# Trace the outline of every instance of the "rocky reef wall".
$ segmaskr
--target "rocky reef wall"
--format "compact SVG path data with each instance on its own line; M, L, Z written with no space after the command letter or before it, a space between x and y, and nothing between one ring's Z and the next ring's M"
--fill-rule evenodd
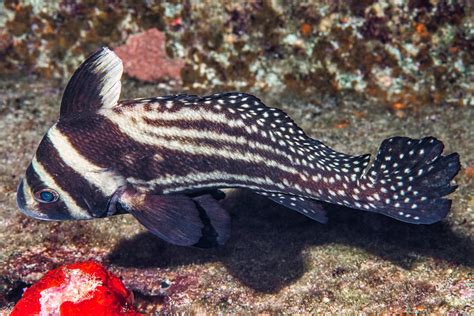
M319 0L295 1L260 0L246 1L181 1L53 0L0 0L0 76L35 74L41 77L67 78L84 57L103 45L115 48L125 44L131 36L142 36L143 44L130 53L144 60L129 75L147 81L173 80L183 85L183 89L195 91L244 90L288 91L310 99L316 95L352 92L366 96L397 110L425 105L474 105L473 88L474 23L473 6L470 1L400 0L327 1ZM157 59L145 59L147 50L153 51L158 46L163 48L166 61L158 64ZM146 37L146 30L155 29L164 35L159 39ZM158 76L140 75L140 69L156 70ZM169 72L166 67L176 67ZM176 62L169 66L169 59Z

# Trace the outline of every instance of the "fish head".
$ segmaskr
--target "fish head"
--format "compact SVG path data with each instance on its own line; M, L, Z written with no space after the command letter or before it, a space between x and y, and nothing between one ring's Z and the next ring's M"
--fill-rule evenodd
M115 188L113 184L117 183L113 174L94 165L77 151L66 132L62 132L58 126L72 124L81 125L81 119L86 119L92 117L101 109L114 107L119 99L121 88L120 80L123 70L122 61L109 48L103 47L87 58L74 73L65 89L61 103L60 114L57 123L51 127L43 138L20 183L17 192L17 204L20 210L28 216L43 220L75 220L90 219L112 215L110 204Z
M69 220L83 220L103 217L107 216L108 210L108 206L111 196L107 196L80 174L73 170L70 165L66 164L60 155L60 151L54 146L50 139L50 133L48 132L41 142L23 177L20 182L17 191L17 204L22 213L28 216L36 219L52 221Z
M36 219L54 221L72 219L56 190L52 188L43 185L35 186L34 190L28 183L30 181L26 178L22 178L20 182L17 191L17 206L23 214Z

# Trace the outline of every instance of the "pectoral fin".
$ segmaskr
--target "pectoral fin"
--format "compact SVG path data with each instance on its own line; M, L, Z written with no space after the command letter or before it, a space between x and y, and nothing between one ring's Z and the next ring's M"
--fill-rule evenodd
M215 199L210 195L205 195L192 198L185 195L151 195L140 193L132 189L125 189L116 200L120 208L130 213L152 233L164 240L170 243L182 246L213 247L219 245L223 245L230 235L230 217L219 205Z

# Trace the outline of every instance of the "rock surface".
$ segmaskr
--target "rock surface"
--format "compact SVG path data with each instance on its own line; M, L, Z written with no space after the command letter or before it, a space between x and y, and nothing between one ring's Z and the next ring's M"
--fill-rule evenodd
M445 313L449 311L473 312L472 270L474 266L474 179L472 169L474 165L474 112L473 108L450 105L390 110L356 93L340 93L324 98L314 97L312 102L296 93L269 93L253 90L266 104L279 107L288 112L308 134L341 151L356 154L375 152L382 140L395 135L418 137L433 135L444 141L447 152L459 151L463 168L456 179L460 189L450 196L454 200L452 211L443 222L428 226L408 225L376 214L335 207L329 209L329 224L323 225L273 203L263 197L240 191L230 192L222 203L232 214L232 236L223 248L204 250L171 246L147 233L133 217L126 215L92 221L72 222L41 222L26 217L16 210L15 199L16 187L42 135L57 118L63 86L54 81L30 79L0 79L0 212L0 310L9 311L21 295L22 289L34 283L47 271L66 263L87 260L97 260L122 279L127 288L133 290L139 312L209 311L231 313L305 313L354 311L388 313L414 312ZM179 92L131 81L124 81L123 98L148 97Z

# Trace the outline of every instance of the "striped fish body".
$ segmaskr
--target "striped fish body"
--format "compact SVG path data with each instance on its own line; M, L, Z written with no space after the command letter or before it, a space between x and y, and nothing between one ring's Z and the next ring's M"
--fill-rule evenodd
M219 188L246 188L323 223L327 220L320 201L381 213L406 222L425 224L441 220L450 209L450 201L442 197L456 189L449 183L459 170L458 154L442 156L443 144L431 136L420 140L396 137L384 141L372 166L366 171L371 155L353 156L334 151L322 143L309 137L281 110L265 106L257 97L241 93L227 93L200 97L187 95L169 96L119 102L122 63L114 53L105 48L90 56L74 74L64 93L59 121L45 134L18 190L17 199L20 209L29 216L45 220L88 219L129 212L153 233L172 243L180 245L214 246L225 243L230 234L230 217L217 201L222 198Z

